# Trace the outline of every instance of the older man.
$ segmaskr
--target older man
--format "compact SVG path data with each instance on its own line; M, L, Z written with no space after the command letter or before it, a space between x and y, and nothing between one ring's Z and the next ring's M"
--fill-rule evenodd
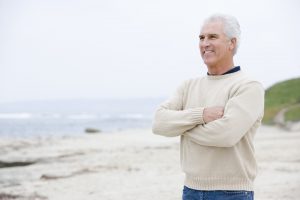
M246 77L239 67L234 65L233 57L237 50L240 39L240 27L238 22L234 17L226 15L213 15L204 21L199 38L200 40L199 47L201 56L208 70L206 76L186 81L179 87L173 97L161 105L156 111L153 126L153 133L165 136L181 136L181 164L186 177L183 192L183 200L248 200L253 199L253 184L257 171L257 166L254 154L253 140L258 127L260 126L264 108L264 89L260 83Z

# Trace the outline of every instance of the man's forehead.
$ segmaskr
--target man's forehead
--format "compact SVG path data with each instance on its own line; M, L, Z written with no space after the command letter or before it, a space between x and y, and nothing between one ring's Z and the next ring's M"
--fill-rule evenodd
M201 29L200 35L209 35L213 34L215 35L219 35L224 33L223 30L223 24L221 22L215 21L217 22L209 22L203 25Z

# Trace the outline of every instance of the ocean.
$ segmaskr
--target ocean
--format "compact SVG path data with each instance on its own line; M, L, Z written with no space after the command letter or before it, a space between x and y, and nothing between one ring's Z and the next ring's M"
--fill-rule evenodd
M111 132L129 129L146 129L151 128L152 120L155 109L163 99L163 98L147 99L121 99L99 100L77 100L43 101L32 101L12 103L4 103L0 104L0 136L25 137L39 136L68 135L76 135L85 133L85 129L89 128L98 129L102 132Z

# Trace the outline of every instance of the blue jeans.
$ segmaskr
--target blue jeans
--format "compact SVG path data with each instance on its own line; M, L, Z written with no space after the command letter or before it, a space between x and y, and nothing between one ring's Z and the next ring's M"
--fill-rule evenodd
M254 195L253 191L233 190L215 190L211 191L199 190L195 190L184 186L182 200L252 200L254 199Z

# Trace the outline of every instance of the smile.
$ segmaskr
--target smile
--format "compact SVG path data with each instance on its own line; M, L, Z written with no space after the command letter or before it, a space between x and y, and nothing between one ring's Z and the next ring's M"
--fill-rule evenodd
M204 55L209 53L213 53L213 51L211 50L207 50L203 51L203 53Z

